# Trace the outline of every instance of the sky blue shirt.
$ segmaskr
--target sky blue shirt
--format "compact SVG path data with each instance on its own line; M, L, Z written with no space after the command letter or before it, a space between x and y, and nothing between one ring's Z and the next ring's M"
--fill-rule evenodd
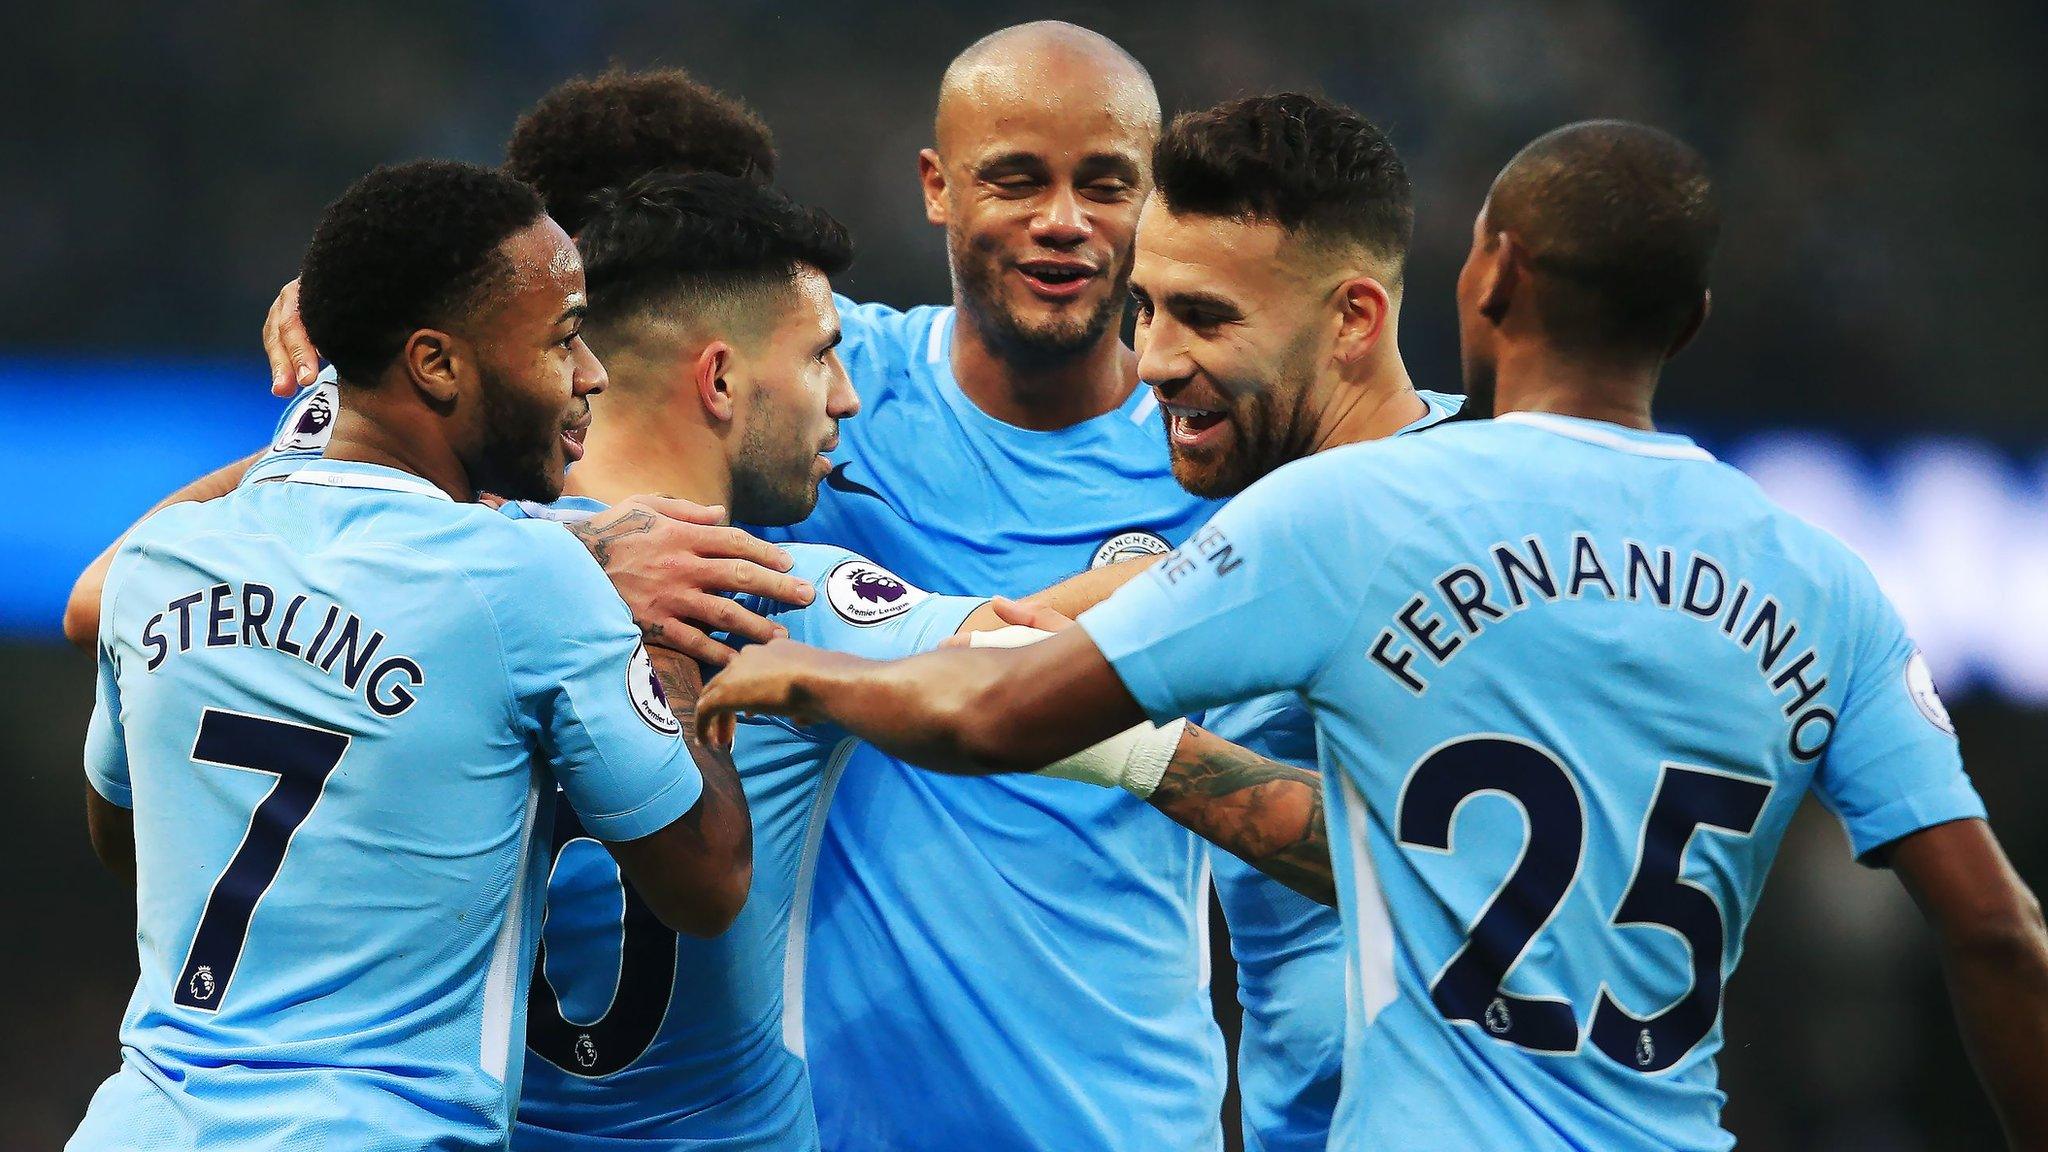
M1342 938L1337 910L1316 903L1271 879L1230 852L1210 846L1215 886L1230 929L1231 949L1238 968L1238 998L1244 1012L1237 1056L1242 1128L1247 1152L1323 1152L1341 1087L1344 1022ZM1210 709L1199 720L1213 734L1268 757L1313 770L1317 762L1313 718L1297 694L1285 691ZM1423 391L1427 412L1396 434L1407 434L1437 426L1463 408L1463 396Z
M517 1047L538 927L551 794L558 785L585 826L614 841L650 835L693 807L702 785L671 716L645 688L646 659L627 610L580 545L563 533L453 501L419 477L370 464L305 462L287 482L250 485L221 500L168 507L138 526L118 552L103 596L98 697L85 751L88 780L105 799L134 809L140 978L121 1030L122 1068L95 1096L73 1148L502 1148L520 1081Z
M1332 1148L1726 1149L1716 1072L1722 991L1786 824L1809 788L1841 819L1859 856L1930 825L1983 815L1923 660L1864 564L1839 542L1770 504L1751 482L1684 439L1562 417L1519 414L1319 454L1281 469L1246 491L1188 543L1080 621L1142 706L1159 720L1283 689L1301 692L1314 716L1345 932L1347 1009L1345 1077Z
M1219 1144L1224 1052L1209 999L1205 907L1209 858L1194 837L1127 793L1031 776L961 779L910 768L863 745L845 770L827 823L812 903L805 1021L820 1127L835 1152L914 1148L1111 1150L1212 1148ZM1025 595L1098 564L1175 545L1206 519L1214 505L1185 493L1171 476L1155 397L1141 387L1120 408L1062 431L1032 432L993 420L962 393L950 370L953 308L890 309L842 300L843 358L864 410L843 425L833 473L810 520L769 538L836 544L885 564L905 580L940 593Z
M570 819L557 824L542 951L529 1019L527 1070L512 1147L517 1152L716 1147L722 1152L802 1152L819 1147L802 1042L804 914L826 808L855 741L835 727L799 728L765 716L738 725L733 753L754 826L754 878L743 912L724 934L707 940L670 933L624 888L612 858ZM801 642L875 659L902 657L937 646L984 600L930 595L844 549L792 543L793 575L814 583L820 595L806 608L743 597L747 607L771 616ZM602 506L570 497L550 512L578 519ZM516 516L533 510L507 505Z

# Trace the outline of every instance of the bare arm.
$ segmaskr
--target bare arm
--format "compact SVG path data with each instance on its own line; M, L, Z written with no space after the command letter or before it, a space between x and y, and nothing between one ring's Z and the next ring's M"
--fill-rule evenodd
M77 579L66 604L62 625L65 638L81 650L92 651L97 640L102 592L114 555L127 535L126 531L98 555ZM182 502L201 502L223 496L234 490L253 463L262 455L261 451L224 466L178 489L152 507L137 523L165 507Z
M1160 782L1148 799L1153 806L1207 840L1235 854L1270 877L1319 903L1334 906L1336 901L1319 773L1261 756L1192 725L1186 728Z
M607 844L622 871L655 914L673 931L710 938L726 930L743 908L753 877L751 816L733 763L727 752L706 746L696 735L694 711L702 680L695 663L665 649L649 648L649 656L672 709L683 725L684 738L703 779L703 794L690 810L658 832L637 840Z
M103 798L91 785L86 787L88 832L95 854L105 867L132 887L135 883L136 873L133 816L132 812Z
M735 713L779 714L805 724L829 720L896 756L937 771L968 775L1033 771L1141 721L1141 710L1084 630L1071 629L1044 642L1017 649L947 649L896 661L868 661L783 640L744 649L706 688L696 718L708 741L728 747Z
M1898 840L1888 851L1891 866L1934 928L1949 989L1967 1049L2000 1117L2011 1148L2033 1152L2048 1150L2048 935L2038 901L2012 867L1985 821L1963 820L1932 827Z

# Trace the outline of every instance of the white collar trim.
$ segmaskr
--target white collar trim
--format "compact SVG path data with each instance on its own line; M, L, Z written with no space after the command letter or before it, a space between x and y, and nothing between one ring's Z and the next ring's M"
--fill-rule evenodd
M1713 462L1716 457L1694 444L1674 439L1642 440L1623 434L1617 426L1598 421L1577 419L1546 413L1512 412L1494 417L1495 422L1525 425L1611 449L1645 457Z
M392 469L380 468L375 473L323 468L308 464L282 479L287 482L346 488L379 490L423 495L453 503L452 498L445 492L421 478Z

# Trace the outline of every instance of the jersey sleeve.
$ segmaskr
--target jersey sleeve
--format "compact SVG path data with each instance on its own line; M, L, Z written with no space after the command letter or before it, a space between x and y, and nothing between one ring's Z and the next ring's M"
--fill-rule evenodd
M1312 458L1276 471L1241 494L1181 546L1078 620L1137 701L1156 723L1282 689L1303 689L1317 677L1360 612L1359 582L1378 562L1383 533L1351 511L1327 488L1334 461Z
M1937 694L1925 659L1913 644L1895 610L1859 561L1855 593L1865 621L1855 642L1855 655L1837 722L1813 781L1817 795L1842 823L1858 859L1906 835L1944 822L1985 816L1986 808L1965 774L1953 726Z
M634 840L659 830L692 808L704 786L627 608L575 537L544 521L507 525L527 539L527 562L518 569L499 620L516 699L571 807L593 836L612 842Z
M796 545L789 547L797 572L820 592L811 605L780 618L795 639L819 647L872 659L894 659L928 651L953 634L974 610L988 601L986 597L936 595L918 588L879 565L847 549Z
M120 714L121 701L114 659L103 637L98 649L98 672L95 702L88 729L84 750L84 765L89 783L101 797L122 808L133 808L127 751Z
M327 445L338 409L338 379L331 365L289 401L278 422L269 445L244 475L241 486L278 479L291 474L307 461L319 458Z

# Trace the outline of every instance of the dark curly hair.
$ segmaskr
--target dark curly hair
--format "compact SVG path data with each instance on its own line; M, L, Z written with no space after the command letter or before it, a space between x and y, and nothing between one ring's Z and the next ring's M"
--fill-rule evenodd
M358 385L372 385L416 329L468 318L491 294L494 283L508 276L511 268L499 248L505 240L543 217L541 201L532 188L498 171L460 162L429 160L377 168L354 183L325 210L302 260L300 310L309 335L345 381Z
M1720 213L1704 158L1684 141L1658 129L1622 121L1588 121L1551 131L1525 147L1497 177L1486 208L1488 232L1513 232L1545 281L1536 297L1537 314L1550 338L1566 350L1593 353L1664 354L1688 326L1701 306L1720 229Z
M622 190L609 188L595 196L592 214L579 235L594 327L611 328L654 308L672 310L694 298L700 306L786 285L802 265L832 276L844 271L854 258L847 230L826 212L800 205L764 184L714 173L657 172L637 179Z
M680 68L631 72L614 70L596 77L571 80L553 89L517 121L507 148L506 170L539 190L551 215L572 234L580 231L591 211L589 197L601 188L621 186L656 170L705 171L767 183L774 178L777 158L770 129L745 104L698 82Z
M1412 192L1404 164L1383 132L1369 120L1343 105L1304 93L1282 93L1241 98L1175 117L1154 149L1154 185L1172 212L1267 221L1316 242L1359 245L1391 264L1397 284L1413 230Z

